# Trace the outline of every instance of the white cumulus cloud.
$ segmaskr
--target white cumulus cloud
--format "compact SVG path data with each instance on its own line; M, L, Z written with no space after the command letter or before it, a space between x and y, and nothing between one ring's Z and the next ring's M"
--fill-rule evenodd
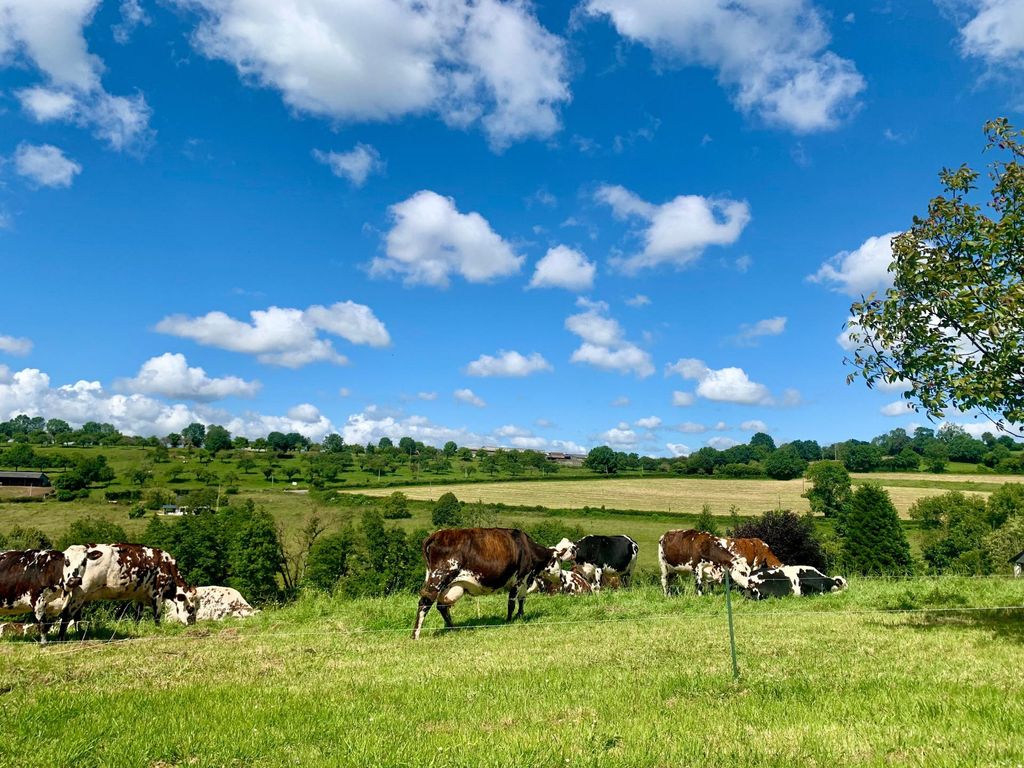
M687 407L693 405L695 401L695 397L692 393L676 390L672 394L672 405L678 407Z
M635 426L645 429L655 429L661 426L662 420L656 416L651 416L638 419L635 423Z
M666 367L666 374L677 373L683 378L697 381L696 395L712 401L748 404L774 405L779 404L765 385L752 381L743 369L736 367L727 367L720 369L711 369L701 360L684 358ZM781 401L783 405L793 405L799 400L799 394L794 390L786 390Z
M764 421L755 419L753 420L742 421L739 428L744 431L757 432L768 432L768 426Z
M598 435L598 441L608 445L613 448L626 449L632 448L639 442L639 438L635 431L631 429L628 423L624 422L620 422L617 426L603 432Z
M462 403L468 404L478 408L482 408L486 406L486 402L478 396L469 388L456 389L453 394L456 400Z
M719 83L729 91L736 107L745 113L756 114L767 123L803 133L835 128L855 107L865 82L853 62L827 49L830 39L825 16L811 0L702 0L698 3L675 0L588 0L584 6L589 15L607 15L620 35L651 48L664 62L703 66L715 71Z
M524 377L536 373L553 370L551 366L540 353L535 352L525 356L518 352L501 350L497 356L483 354L476 360L468 364L465 372L469 375L483 377Z
M165 353L145 361L136 376L118 383L118 388L125 391L159 395L168 398L201 401L212 401L232 397L254 397L262 387L258 381L247 381L235 376L210 378L202 367L189 367L186 358L183 354Z
M352 343L380 347L390 344L390 338L385 326L367 306L347 301L328 306L314 305L304 310L272 306L265 310L250 311L251 322L238 320L216 310L200 317L173 315L165 318L156 325L156 330L162 333L193 340L202 345L255 355L260 362L294 368L316 361L325 361L342 364L348 361L334 349L332 340L319 337L321 331L346 339Z
M563 288L573 291L584 291L592 288L596 271L596 265L587 259L583 253L563 245L559 245L549 249L537 263L529 287L534 288L546 287Z
M371 145L359 143L352 149L346 152L341 152L314 150L312 154L317 161L329 167L332 173L336 176L347 179L356 187L362 187L372 173L380 173L386 166L377 150Z
M581 305L586 307L585 311L566 318L565 325L568 330L582 339L580 347L575 350L570 358L572 362L588 364L601 369L634 374L643 379L655 372L650 354L626 339L621 325L614 319L607 316L607 305L602 302L585 302Z
M713 245L729 245L736 242L750 219L750 209L746 202L722 198L708 198L695 195L681 195L666 203L658 205L647 202L622 186L602 185L596 192L595 199L611 207L613 214L619 219L640 219L645 225L640 235L643 242L643 250L615 263L628 273L667 264L683 267L697 260L706 248Z
M707 440L706 444L710 447L720 450L725 450L740 444L740 442L732 438L724 436L716 436Z
M1024 67L1024 3L1020 0L971 0L959 4L969 8L973 6L977 13L961 29L961 48L965 55L980 58L991 66L1008 66L1016 68Z
M909 402L905 400L898 400L887 404L880 408L880 412L886 416L892 417L911 414L915 412L913 408Z
M677 458L687 456L693 451L690 447L681 443L666 443L666 447L672 456Z
M378 0L369 4L363 0L175 0L181 7L198 12L200 22L193 42L204 55L233 64L245 82L279 90L284 101L296 111L345 122L390 120L407 115L435 113L454 127L482 126L493 146L499 149L524 138L550 136L560 128L559 110L570 98L565 42L541 26L528 3L517 0L426 0Z
M733 342L739 346L756 346L762 337L781 335L786 329L787 319L784 315L760 320L754 323L741 325L739 333L733 337Z
M52 145L34 145L23 143L17 147L14 156L15 171L21 176L28 179L36 185L54 188L61 187L70 187L76 175L82 172L81 165L65 156L62 150Z
M33 343L30 339L26 338L0 334L0 352L12 355L21 356L29 354L33 347Z
M520 270L524 257L516 254L511 245L493 231L486 219L476 212L465 214L458 211L453 199L424 189L404 201L391 206L389 210L394 223L385 240L385 256L374 258L369 266L371 274L377 276L401 275L407 284L423 284L447 288L452 274L460 275L469 282L482 283L515 274Z
M893 277L888 269L892 261L892 240L900 232L891 232L877 237L870 237L855 250L839 252L821 266L815 274L808 276L809 281L827 285L836 291L854 297L877 291L883 291L891 286Z

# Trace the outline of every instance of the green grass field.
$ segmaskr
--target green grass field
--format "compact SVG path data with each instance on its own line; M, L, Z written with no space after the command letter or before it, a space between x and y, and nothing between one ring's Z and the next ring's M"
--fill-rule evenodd
M500 596L462 600L453 611L457 624L473 628L444 633L434 612L419 643L407 639L416 600L411 596L345 602L314 594L244 622L154 629L149 621L117 628L137 638L109 645L91 641L41 649L27 641L0 641L0 701L4 725L0 756L2 766L124 766L508 766L1019 766L1024 755L1024 701L1019 694L1024 612L969 609L1024 604L1024 580L944 578L889 582L854 580L842 595L734 604L741 680L732 682L723 595L664 597L652 587L585 597L531 597L525 623L499 624L504 605Z

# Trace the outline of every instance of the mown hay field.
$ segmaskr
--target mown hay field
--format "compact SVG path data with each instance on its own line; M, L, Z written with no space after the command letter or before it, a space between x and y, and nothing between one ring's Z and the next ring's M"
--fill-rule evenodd
M563 509L579 509L584 507L698 514L706 503L714 514L727 515L734 504L739 515L754 515L777 508L805 511L810 507L802 495L809 484L804 478L787 481L765 480L732 480L684 478L649 479L629 478L620 480L511 482L404 487L399 490L411 499L432 500L449 491L465 502L501 503L518 506L540 506ZM941 494L946 490L940 487L913 487L893 486L887 488L898 511L905 518L911 505L919 498ZM374 496L388 495L396 489L360 489L359 493ZM885 478L868 475L858 479L884 482ZM909 475L895 475L893 479L913 477ZM988 491L979 491L980 495L987 497Z
M423 640L408 640L416 596L345 602L312 593L286 609L270 609L246 622L153 629L151 623L117 629L143 635L120 644L78 643L41 649L26 641L0 641L0 765L22 768L75 766L211 768L215 766L692 766L1018 766L1024 753L1024 701L1019 694L1019 662L1024 646L1022 610L970 610L1024 604L1024 580L943 578L888 582L853 581L847 593L811 598L735 603L740 682L732 681L723 595L663 598L654 586L585 597L531 597L525 621L501 626L502 597L462 600L453 612L461 631L445 632L432 612Z

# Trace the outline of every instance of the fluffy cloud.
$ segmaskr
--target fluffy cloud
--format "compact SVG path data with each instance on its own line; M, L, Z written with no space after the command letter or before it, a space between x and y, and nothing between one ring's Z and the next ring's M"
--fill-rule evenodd
M471 405L475 407L482 408L486 406L486 402L478 396L469 388L462 388L455 391L453 394L456 400L463 403Z
M909 402L905 400L898 400L885 405L880 408L880 412L886 416L892 417L913 414L915 411Z
M524 377L535 373L552 370L552 366L537 351L526 357L519 352L500 350L497 357L484 354L467 366L466 371L468 375L483 377Z
M10 335L0 335L0 352L12 355L21 356L29 354L33 347L33 342L27 338L8 336Z
M695 401L695 397L692 393L675 390L672 394L672 405L678 407L687 407L692 405Z
M683 422L673 427L673 430L683 433L690 434L698 434L708 431L708 427L704 424L693 422Z
M900 232L892 232L876 237L870 237L854 251L843 251L838 253L822 265L816 273L807 277L812 282L826 284L834 290L855 297L875 291L882 291L892 286L892 276L888 269L892 259L892 240Z
M761 337L781 335L785 330L788 319L784 316L778 316L758 321L752 324L745 324L741 325L739 333L733 337L734 343L740 346L756 346Z
M425 417L421 416L398 417L380 414L373 409L367 409L366 411L350 415L339 431L346 444L359 444L376 443L384 436L396 441L405 435L428 444L439 446L450 440L462 445L481 446L486 442L483 436L463 428L453 428L435 424Z
M961 48L965 55L980 58L992 66L1024 67L1024 4L1019 0L971 0L961 5L973 6L978 12L961 30Z
M469 282L480 283L517 273L525 258L516 254L510 244L497 235L483 217L475 212L465 214L458 212L453 199L425 189L404 201L391 206L389 210L394 223L392 229L387 233L385 246L386 256L373 259L370 265L370 273L377 276L401 275L407 284L423 284L447 288L452 273L460 275Z
M554 440L534 435L532 431L515 425L505 425L495 430L491 436L493 442L504 445L508 445L521 450L554 451L577 454L585 454L588 450L583 446L575 442L555 439Z
M661 426L662 421L659 417L653 416L638 419L635 423L635 426L645 429L655 429Z
M312 154L317 161L329 167L332 173L336 176L347 179L356 187L362 187L371 174L381 172L385 166L378 151L370 145L359 143L351 150L343 153L314 150Z
M548 287L563 288L573 291L584 291L592 288L596 269L595 264L587 260L584 254L563 245L559 245L548 250L545 256L537 262L529 287L533 288Z
M737 240L751 218L748 203L724 198L707 198L696 195L681 195L662 205L657 205L644 201L635 194L621 186L603 185L596 191L596 200L610 206L614 215L621 219L640 219L646 225L641 235L644 245L642 251L615 263L628 273L665 264L683 267L698 259L708 246L733 244Z
M668 449L672 456L678 458L688 456L692 451L690 447L684 444L678 443L666 443L666 448Z
M757 432L768 432L768 425L763 421L754 419L756 420L747 420L742 422L739 428L744 431Z
M156 330L162 333L193 340L202 345L255 355L260 362L294 368L316 361L325 361L342 364L348 360L336 352L331 341L317 336L320 331L346 339L352 343L381 347L390 344L390 337L384 325L367 306L345 301L327 307L315 305L303 310L272 306L267 309L250 311L251 322L237 320L218 310L196 318L179 315L167 316L156 325Z
M297 432L317 441L333 429L331 422L314 407L307 404L293 408L286 417L251 413L234 415L219 409L166 402L140 393L108 393L100 382L81 380L71 384L53 387L47 374L37 369L28 368L17 372L0 382L0 420L6 420L20 413L63 419L78 426L88 421L108 422L126 434L148 436L180 431L190 423L221 424L234 434L255 438L266 435L269 431Z
M564 324L568 330L581 338L583 343L575 350L570 358L572 362L588 364L602 369L634 374L640 378L645 378L654 372L650 354L626 339L622 328L616 320L607 316L607 305L602 302L584 302L585 311L567 318Z
M740 442L732 438L724 436L717 436L709 439L706 444L710 447L720 450L725 450L740 444Z
M677 373L683 378L697 381L696 395L706 399L721 402L769 405L777 404L775 399L765 385L752 381L743 369L736 367L728 367L720 369L709 369L703 361L695 359L681 359L674 364L667 366L666 373ZM787 390L783 395L782 404L791 405L798 401L799 395L795 390Z
M451 125L461 127L480 124L496 149L529 137L547 137L559 129L559 107L570 99L564 41L541 27L528 4L517 0L429 0L422 2L383 0L369 4L360 0L176 0L181 7L198 11L201 20L193 42L204 55L233 64L245 81L280 90L284 102L297 111L348 122L390 120L404 115L435 112Z
M14 156L15 170L19 175L28 179L35 185L49 187L70 187L75 176L81 172L82 166L66 157L60 149L51 145L31 145L23 142L17 148Z
M636 446L639 441L639 438L636 432L630 428L629 424L625 422L620 422L617 427L608 430L599 434L597 438L600 443L606 444L613 448L626 449Z
M233 397L251 397L257 394L261 385L255 381L249 381L233 376L210 378L202 367L189 367L183 354L166 353L145 361L136 376L118 383L118 389L162 396L169 398L202 401L210 401Z
M666 61L715 69L719 83L730 91L735 105L744 113L755 114L768 123L802 133L834 128L857 104L857 96L866 86L854 63L826 49L830 38L823 15L810 0L709 0L697 3L669 0L588 0L585 7L590 15L607 15L620 35L651 48Z
M142 95L127 97L111 95L104 90L101 81L103 62L88 50L84 34L100 4L100 0L0 0L0 67L7 65L27 68L42 75L44 83L30 86L16 92L23 109L36 120L42 122L54 120L71 121L93 130L95 134L117 150L139 146L148 136L150 111Z

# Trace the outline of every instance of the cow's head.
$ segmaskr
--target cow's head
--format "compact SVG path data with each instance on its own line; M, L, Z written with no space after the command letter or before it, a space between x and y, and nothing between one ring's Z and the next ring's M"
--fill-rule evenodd
M64 551L63 581L65 590L72 591L81 588L84 581L86 571L90 564L98 560L103 556L103 552L97 549L83 545L73 545Z
M164 605L169 618L182 624L191 625L196 622L196 615L199 605L199 596L197 590L193 587L178 587L173 597L164 601Z
M830 592L839 592L845 590L848 586L848 582L845 578L838 576L832 578L833 584Z
M576 544L567 538L563 538L553 548L557 555L559 560L564 561L572 561L576 559Z

